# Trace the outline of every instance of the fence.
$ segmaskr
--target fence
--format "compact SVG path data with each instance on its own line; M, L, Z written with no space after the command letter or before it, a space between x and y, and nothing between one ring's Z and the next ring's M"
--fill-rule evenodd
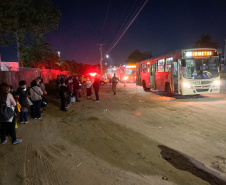
M63 71L44 69L43 70L37 69L32 69L32 70L14 71L0 71L0 83L6 83L13 86L13 89L17 89L19 81L24 80L26 81L28 86L30 86L31 81L32 81L38 77L40 77L42 78L44 83L48 83L51 80L53 80L57 78L57 75L64 74L64 75L68 75L71 73L68 71Z

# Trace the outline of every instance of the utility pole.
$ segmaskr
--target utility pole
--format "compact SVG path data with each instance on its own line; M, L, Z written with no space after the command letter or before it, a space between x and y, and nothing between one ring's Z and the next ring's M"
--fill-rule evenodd
M102 54L102 46L106 44L98 44L96 45L100 45L99 51L100 49L100 64L101 70L99 71L101 71L100 75L103 76L103 70L102 59L103 61Z

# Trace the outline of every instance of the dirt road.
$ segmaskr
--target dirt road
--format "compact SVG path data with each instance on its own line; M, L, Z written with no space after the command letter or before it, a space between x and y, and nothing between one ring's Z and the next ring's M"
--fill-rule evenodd
M83 97L81 102L71 105L67 113L59 111L59 100L49 96L51 102L43 115L43 120L31 120L32 125L19 125L16 135L24 141L16 146L9 143L0 146L0 185L62 185L66 184L73 185L153 185L204 185L211 184L220 185L226 184L226 124L225 120L226 94L208 95L184 99L180 96L166 97L163 93L151 92L145 92L139 87L134 84L128 84L125 88L122 84L118 84L117 96L114 96L109 85L105 85L101 88L99 104L92 100L87 100Z

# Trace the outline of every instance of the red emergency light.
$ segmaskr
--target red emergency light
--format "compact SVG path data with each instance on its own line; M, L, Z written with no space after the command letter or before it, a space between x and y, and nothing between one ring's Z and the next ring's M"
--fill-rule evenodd
M89 75L94 77L95 75L96 77L97 73L89 73Z

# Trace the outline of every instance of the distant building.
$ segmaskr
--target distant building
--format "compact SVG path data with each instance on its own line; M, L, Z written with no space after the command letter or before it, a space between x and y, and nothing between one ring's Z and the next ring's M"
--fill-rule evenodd
M17 62L7 62L1 61L1 53L0 56L0 63L1 71L19 71L19 63Z
M0 61L1 67L1 71L19 71L19 66L18 62L6 62Z

